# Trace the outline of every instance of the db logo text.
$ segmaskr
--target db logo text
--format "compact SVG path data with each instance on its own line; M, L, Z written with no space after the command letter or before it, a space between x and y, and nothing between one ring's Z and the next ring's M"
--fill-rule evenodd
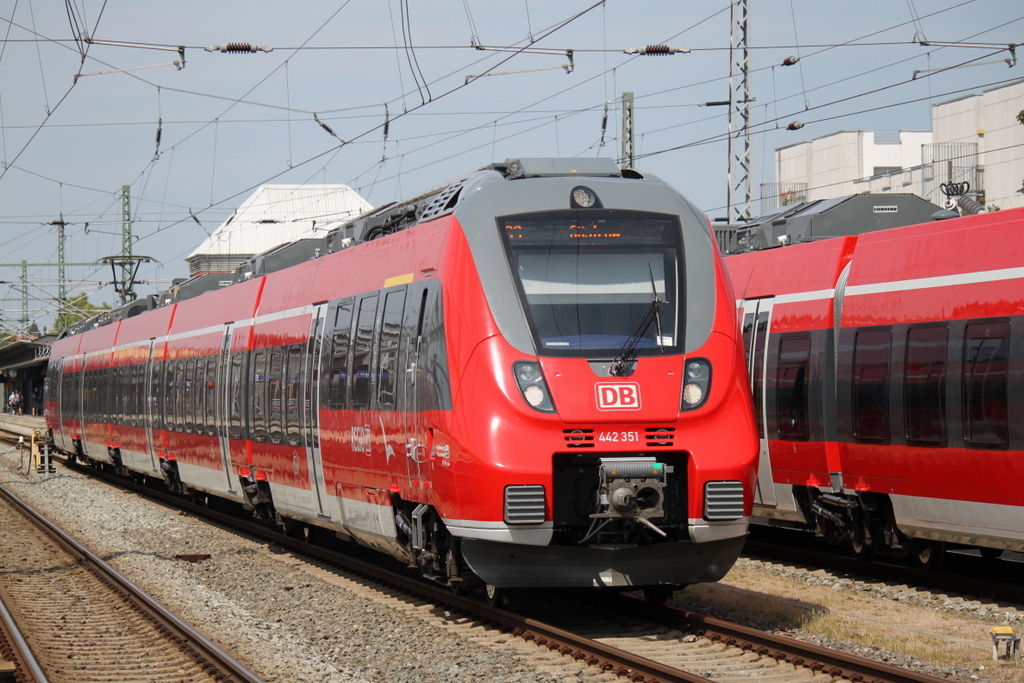
M597 406L599 410L625 410L636 411L641 409L640 387L638 383L595 384L597 396Z

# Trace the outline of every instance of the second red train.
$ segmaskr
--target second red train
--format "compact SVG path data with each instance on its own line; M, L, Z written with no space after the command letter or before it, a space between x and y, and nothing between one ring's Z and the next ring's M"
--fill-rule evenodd
M1024 551L1024 291L1024 209L1015 209L731 255L725 259L736 293L761 442L760 464L754 514L775 524L812 529L830 542L850 545L860 557L877 552L911 558L923 567L935 566L948 546L973 546L989 557L1007 550Z

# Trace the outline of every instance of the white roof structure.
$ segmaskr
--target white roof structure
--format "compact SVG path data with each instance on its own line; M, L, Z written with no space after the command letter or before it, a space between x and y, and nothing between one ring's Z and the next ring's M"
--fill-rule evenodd
M238 264L252 256L296 240L322 236L340 222L348 220L374 208L349 186L340 185L263 185L252 195L187 258L192 276L204 272L225 272L233 270Z

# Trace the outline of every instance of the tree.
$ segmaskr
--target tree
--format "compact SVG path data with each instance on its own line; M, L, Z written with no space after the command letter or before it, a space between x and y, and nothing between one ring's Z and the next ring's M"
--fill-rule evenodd
M101 306L99 306L89 303L86 294L81 294L73 296L69 299L64 309L57 317L54 323L53 328L54 333L58 334L77 322L87 319L105 310L110 310L110 305L105 303Z

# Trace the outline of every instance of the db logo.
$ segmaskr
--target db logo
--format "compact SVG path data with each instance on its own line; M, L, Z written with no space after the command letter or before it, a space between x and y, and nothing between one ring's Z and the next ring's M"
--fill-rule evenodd
M599 410L641 410L639 383L618 383L616 384L595 384L597 395L597 406Z

